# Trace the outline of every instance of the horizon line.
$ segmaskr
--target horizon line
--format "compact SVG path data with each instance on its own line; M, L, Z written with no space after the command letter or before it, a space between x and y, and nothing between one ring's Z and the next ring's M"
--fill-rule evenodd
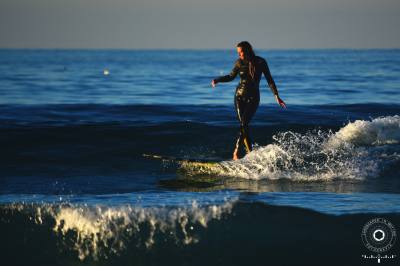
M228 48L86 48L75 48L77 47L70 48L66 48L54 47L56 48L48 47L28 47L24 48L20 47L0 47L0 50L111 50L134 51L171 51L175 50L190 51L225 51L234 49L234 47ZM359 48L345 47L340 48L338 47L333 47L331 48L254 48L254 50L265 50L263 51L270 50L284 51L297 50L399 50L400 47L395 47L391 48L385 47L380 48L380 47L373 48L357 47Z

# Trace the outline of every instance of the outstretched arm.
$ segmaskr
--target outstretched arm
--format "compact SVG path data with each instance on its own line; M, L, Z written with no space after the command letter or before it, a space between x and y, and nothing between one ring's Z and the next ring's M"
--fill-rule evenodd
M239 61L237 60L232 70L229 75L221 76L215 79L213 79L211 83L212 87L215 87L217 83L222 82L227 82L231 81L237 76L239 69Z
M286 104L284 102L279 96L279 94L275 83L271 75L267 62L264 59L262 71L267 81L268 85L273 93L277 102L282 108L286 108Z

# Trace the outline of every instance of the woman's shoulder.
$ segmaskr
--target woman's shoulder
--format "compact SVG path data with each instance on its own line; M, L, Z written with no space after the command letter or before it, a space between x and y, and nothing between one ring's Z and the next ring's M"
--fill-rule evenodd
M256 58L256 62L261 63L266 63L266 61L263 57L259 56L254 57Z

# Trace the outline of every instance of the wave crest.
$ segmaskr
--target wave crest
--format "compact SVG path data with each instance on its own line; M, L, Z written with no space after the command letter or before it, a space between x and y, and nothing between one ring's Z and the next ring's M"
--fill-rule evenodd
M2 211L6 213L25 213L29 223L37 225L50 226L57 236L59 247L77 252L77 256L81 261L90 258L95 260L108 257L113 254L119 254L132 244L138 247L150 248L154 245L161 244L168 241L176 245L187 245L199 242L197 232L202 228L206 228L211 220L221 220L225 215L230 214L236 199L230 199L219 205L209 205L201 206L194 200L191 205L179 207L146 207L129 205L125 206L104 206L96 205L92 206L68 204L14 204L2 207Z

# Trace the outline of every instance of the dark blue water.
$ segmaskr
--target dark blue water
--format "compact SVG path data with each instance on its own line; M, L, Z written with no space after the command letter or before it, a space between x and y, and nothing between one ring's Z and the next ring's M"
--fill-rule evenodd
M354 251L355 257L349 261L359 263L365 248L359 240L363 223L378 215L389 218L400 229L400 50L295 50L257 51L267 60L281 96L289 108L284 110L277 105L265 81L261 82L261 104L251 124L251 133L257 149L236 163L230 160L239 127L233 105L233 94L238 80L211 88L210 81L217 76L229 73L236 58L236 51L207 51L151 50L145 51L111 50L0 50L0 200L1 208L0 229L6 240L0 246L10 256L5 259L12 264L26 264L25 258L34 258L34 264L41 265L89 264L142 265L176 264L189 265L221 261L225 264L246 264L252 262L231 257L228 249L265 260L262 250L267 245L277 257L282 247L295 251L295 243L306 240L306 235L314 229L325 233L324 225L333 227L328 236L308 241L309 245L295 252L305 262L311 255L323 259L330 254L327 250L339 248L329 241L351 241L340 247L341 252ZM220 163L207 166L148 159L142 154L155 154L191 159L212 160ZM284 241L272 232L288 220L295 221L285 227ZM319 255L307 253L307 248L319 249ZM255 225L252 229L242 229L250 221ZM190 259L205 253L209 255L199 260ZM244 243L249 247L238 250L236 246ZM294 233L298 226L304 234ZM38 243L42 243L43 249L37 250ZM265 222L269 227L263 230Z

